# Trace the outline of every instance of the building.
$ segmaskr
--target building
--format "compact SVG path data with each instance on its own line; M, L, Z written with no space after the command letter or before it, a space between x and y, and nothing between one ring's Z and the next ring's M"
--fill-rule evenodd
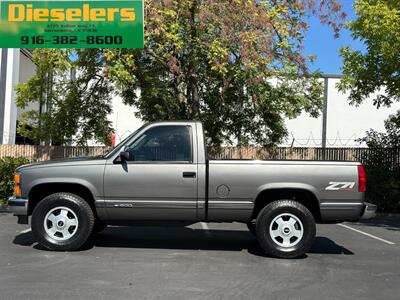
M24 110L17 108L15 101L16 93L15 88L18 83L25 81L35 73L35 65L32 60L32 52L28 49L4 49L0 49L0 144L15 144L17 141L21 143L25 140L16 134L17 122ZM39 109L39 104L26 107L26 110Z
M367 100L357 108L348 104L348 95L339 92L336 86L340 79L339 75L325 75L323 79L325 86L325 109L319 118L312 118L304 113L297 118L286 122L288 129L289 135L286 141L282 146L307 147L347 147L364 146L354 141L364 136L366 131L372 128L379 131L384 131L384 121L392 114L400 109L400 103L393 104L391 108L377 108L373 106L372 100ZM17 123L23 111L15 106L15 85L28 79L35 71L35 65L32 60L32 52L27 49L0 49L0 143L9 144L22 143L26 142L17 135L16 131ZM134 108L124 105L119 97L114 97L113 102L113 112L108 118L113 122L116 133L116 144L142 125L142 121L136 118ZM40 108L38 103L27 108L29 110Z
M324 110L319 118L312 118L305 113L295 119L286 122L289 134L286 142L282 146L307 147L355 147L366 146L354 141L365 136L366 131L373 129L381 132L385 132L384 122L390 115L396 113L400 108L400 103L395 103L389 108L382 107L378 109L374 106L372 98L365 100L360 106L354 106L349 104L347 93L341 93L337 88L341 75L324 75L325 95L325 101Z

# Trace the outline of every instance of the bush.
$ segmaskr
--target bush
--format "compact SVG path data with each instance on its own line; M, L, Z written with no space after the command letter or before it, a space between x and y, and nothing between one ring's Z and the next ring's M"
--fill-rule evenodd
M382 167L368 168L368 166L366 170L367 174L367 201L378 205L378 210L381 212L392 213L396 213L400 212L400 169L394 170Z
M361 160L365 163L367 174L367 201L378 205L379 211L389 213L400 212L400 126L400 110L395 115L391 115L385 122L385 132L378 132L372 129L366 133L366 136L358 141L363 142L371 149Z
M15 157L6 157L1 159L0 160L0 204L4 204L7 199L13 195L14 183L14 177L15 169L22 165L29 163L29 160L23 157L13 158Z

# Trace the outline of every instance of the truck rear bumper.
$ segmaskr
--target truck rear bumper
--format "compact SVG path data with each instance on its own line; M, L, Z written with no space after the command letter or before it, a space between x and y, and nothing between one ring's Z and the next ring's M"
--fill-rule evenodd
M377 206L373 204L365 202L363 214L362 213L361 219L365 220L366 219L370 219L375 217L376 216Z
M377 206L373 204L361 201L363 202L338 203L334 202L322 203L321 206L321 222L334 222L353 221L357 221L361 219L370 219L376 217Z
M11 197L13 198L9 198L8 203L9 208L12 213L16 216L18 217L18 224L28 224L28 201L27 199L19 198Z

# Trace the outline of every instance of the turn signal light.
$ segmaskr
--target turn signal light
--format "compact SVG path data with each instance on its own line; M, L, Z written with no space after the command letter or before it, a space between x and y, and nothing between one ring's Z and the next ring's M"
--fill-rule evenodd
M15 197L21 197L21 175L18 173L16 173L14 177L14 193Z

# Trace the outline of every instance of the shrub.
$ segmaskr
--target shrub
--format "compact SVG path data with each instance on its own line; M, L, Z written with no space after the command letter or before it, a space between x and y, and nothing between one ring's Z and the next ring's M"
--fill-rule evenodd
M400 170L398 169L393 170L384 167L380 167L368 168L368 166L366 170L367 174L367 201L378 205L378 209L380 212L395 213L400 212Z
M361 160L365 162L367 174L367 201L376 204L380 212L400 212L400 126L400 110L395 114L390 116L385 122L385 132L378 132L372 129L366 133L366 136L358 141L366 143L371 150Z
M18 158L10 157L7 157L0 159L0 202L4 202L13 195L14 177L15 169L22 165L29 163L29 160L23 157L16 157Z

